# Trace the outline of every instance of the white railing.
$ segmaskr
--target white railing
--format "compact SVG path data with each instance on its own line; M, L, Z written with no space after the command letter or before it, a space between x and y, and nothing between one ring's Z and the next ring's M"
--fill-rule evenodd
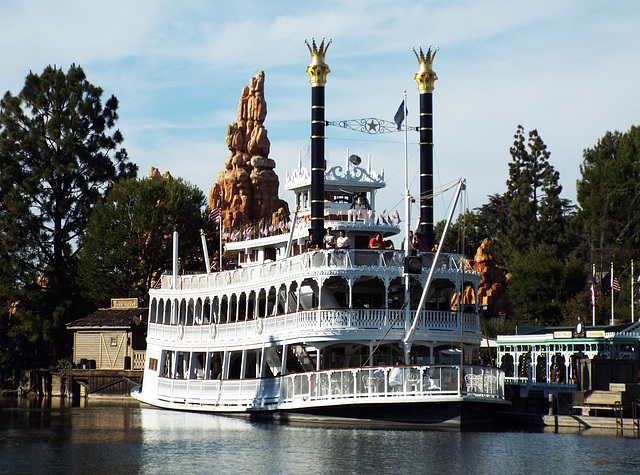
M260 338L265 335L293 336L296 332L312 330L318 331L347 332L353 330L375 330L386 331L393 323L393 329L404 332L404 311L397 309L343 309L307 310L255 320L249 320L231 323L183 325L148 323L148 337L166 341L172 340L196 342L201 341L222 341L240 338ZM436 331L444 331L458 333L460 328L459 313L451 311L423 310L419 316L417 332ZM473 313L463 313L463 332L471 335L480 333L479 316ZM411 319L415 318L415 311L411 311Z
M435 365L433 366L406 366L357 368L288 375L284 377L282 398L284 403L292 402L300 398L313 400L318 399L334 399L372 397L396 397L457 395L462 396L470 395L495 398L504 398L504 374L495 368L464 366L462 385L460 379L460 366L450 365Z
M462 380L459 365L442 365L410 366L386 366L332 370L292 374L281 377L262 379L234 380L181 380L162 378L158 380L157 398L169 402L218 407L222 410L258 407L267 408L272 405L293 406L312 406L324 403L329 400L353 403L355 400L401 398L406 402L407 398L440 399L444 396L462 397L467 396L498 399L504 399L504 374L500 369L477 366L462 366Z
M370 270L375 267L386 271L393 270L401 276L404 268L404 251L398 250L384 250L351 249L347 250L317 250L253 267L248 267L227 271L208 274L193 274L178 276L178 289L185 290L200 290L208 288L217 288L230 285L253 284L281 275L289 275L301 272L307 272L311 269L336 268L352 269L357 268L368 268L362 270ZM443 273L458 273L464 258L458 254L442 253L436 264L436 269ZM436 253L426 252L420 254L423 266L429 269L433 264L433 259ZM161 289L172 289L172 274L164 274L161 279ZM472 271L468 271L470 277L480 275Z

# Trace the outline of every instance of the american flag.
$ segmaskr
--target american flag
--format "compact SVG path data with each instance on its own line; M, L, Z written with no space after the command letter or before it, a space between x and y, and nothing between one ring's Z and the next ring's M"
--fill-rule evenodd
M617 291L621 291L621 288L618 279L614 277L612 280L611 285L612 290Z
M210 211L209 218L215 222L217 224L219 224L220 220L221 213L221 209L218 205Z

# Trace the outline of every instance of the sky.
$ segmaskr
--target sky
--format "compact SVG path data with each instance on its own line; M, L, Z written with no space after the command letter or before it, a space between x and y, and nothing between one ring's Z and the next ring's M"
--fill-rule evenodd
M113 0L106 2L79 0L0 0L0 41L1 45L0 92L19 93L29 72L40 74L48 64L67 69L72 63L82 66L89 82L104 89L103 101L114 94L119 100L119 127L131 161L138 165L141 178L154 166L199 187L206 196L229 154L225 141L227 125L235 121L241 90L259 70L265 71L266 125L280 183L280 197L292 201L283 187L286 177L299 163L310 166L310 84L306 69L311 57L303 39L333 39L325 59L331 70L326 87L326 121L371 118L392 120L406 90L409 126L419 125L419 94L414 77L419 65L411 48L439 47L432 66L438 77L433 94L434 122L434 187L438 192L462 176L468 181L464 204L472 210L488 202L487 196L506 191L511 147L518 124L528 131L536 129L551 153L550 162L559 172L564 197L574 203L584 150L594 147L607 130L625 132L640 122L640 2L624 0L541 0L534 2L491 0L442 1L432 0L393 2L377 0L325 1L321 2L295 1ZM387 187L376 195L377 208L404 212L404 135L400 133L373 136L327 126L325 147L328 166L343 165L348 154L357 154L376 171L384 170ZM417 132L410 132L407 150L410 192L418 195L419 150ZM449 192L435 197L435 221L445 218L453 195ZM414 222L419 210L412 209Z

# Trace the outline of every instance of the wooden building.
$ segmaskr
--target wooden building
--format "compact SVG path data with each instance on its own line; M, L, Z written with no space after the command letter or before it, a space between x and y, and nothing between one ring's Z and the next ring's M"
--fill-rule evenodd
M111 308L107 309L100 309L84 318L68 323L67 328L74 333L73 346L73 362L76 368L82 369L113 370L144 370L148 308L139 308L137 299L132 299L112 299Z

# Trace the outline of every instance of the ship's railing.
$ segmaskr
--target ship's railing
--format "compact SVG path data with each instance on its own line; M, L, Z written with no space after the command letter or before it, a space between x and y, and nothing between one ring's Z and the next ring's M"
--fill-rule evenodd
M282 402L293 402L299 398L318 399L332 399L374 397L409 397L419 395L450 396L454 395L463 396L470 395L493 398L504 398L504 374L496 368L473 366L462 366L462 375L460 365L441 365L419 366L405 366L355 368L288 375L284 376Z
M159 399L179 403L225 407L267 407L274 404L293 405L312 405L317 402L371 399L388 401L392 398L404 399L431 397L437 399L442 396L473 396L483 398L504 399L504 372L496 368L466 365L408 365L404 366L386 366L340 369L291 374L274 378L238 380L181 380L162 378L158 380L157 394Z
M230 323L211 324L177 325L150 323L147 328L149 337L164 340L203 341L218 341L255 338L260 338L263 334L288 336L298 331L312 330L317 331L382 330L386 331L390 326L399 331L404 331L404 311L397 309L357 309L339 308L337 309L307 310L282 315ZM418 319L417 332L435 331L460 332L460 314L454 311L423 310ZM474 313L462 313L463 331L469 335L480 334L479 316ZM411 322L415 315L415 311L411 311Z
M178 289L187 290L192 290L227 286L233 284L249 284L264 281L279 275L290 275L308 271L311 269L326 270L362 268L375 272L394 270L401 276L404 268L404 250L385 250L351 249L346 250L330 249L324 249L305 253L285 259L265 263L259 266L242 267L238 269L208 274L198 274L182 275L178 277ZM464 258L461 254L442 253L435 265L438 272L455 274L460 271L464 262ZM424 268L430 269L434 264L435 253L429 252L419 253ZM172 274L164 274L161 278L161 289L171 289L173 278ZM469 276L477 274L469 270Z

